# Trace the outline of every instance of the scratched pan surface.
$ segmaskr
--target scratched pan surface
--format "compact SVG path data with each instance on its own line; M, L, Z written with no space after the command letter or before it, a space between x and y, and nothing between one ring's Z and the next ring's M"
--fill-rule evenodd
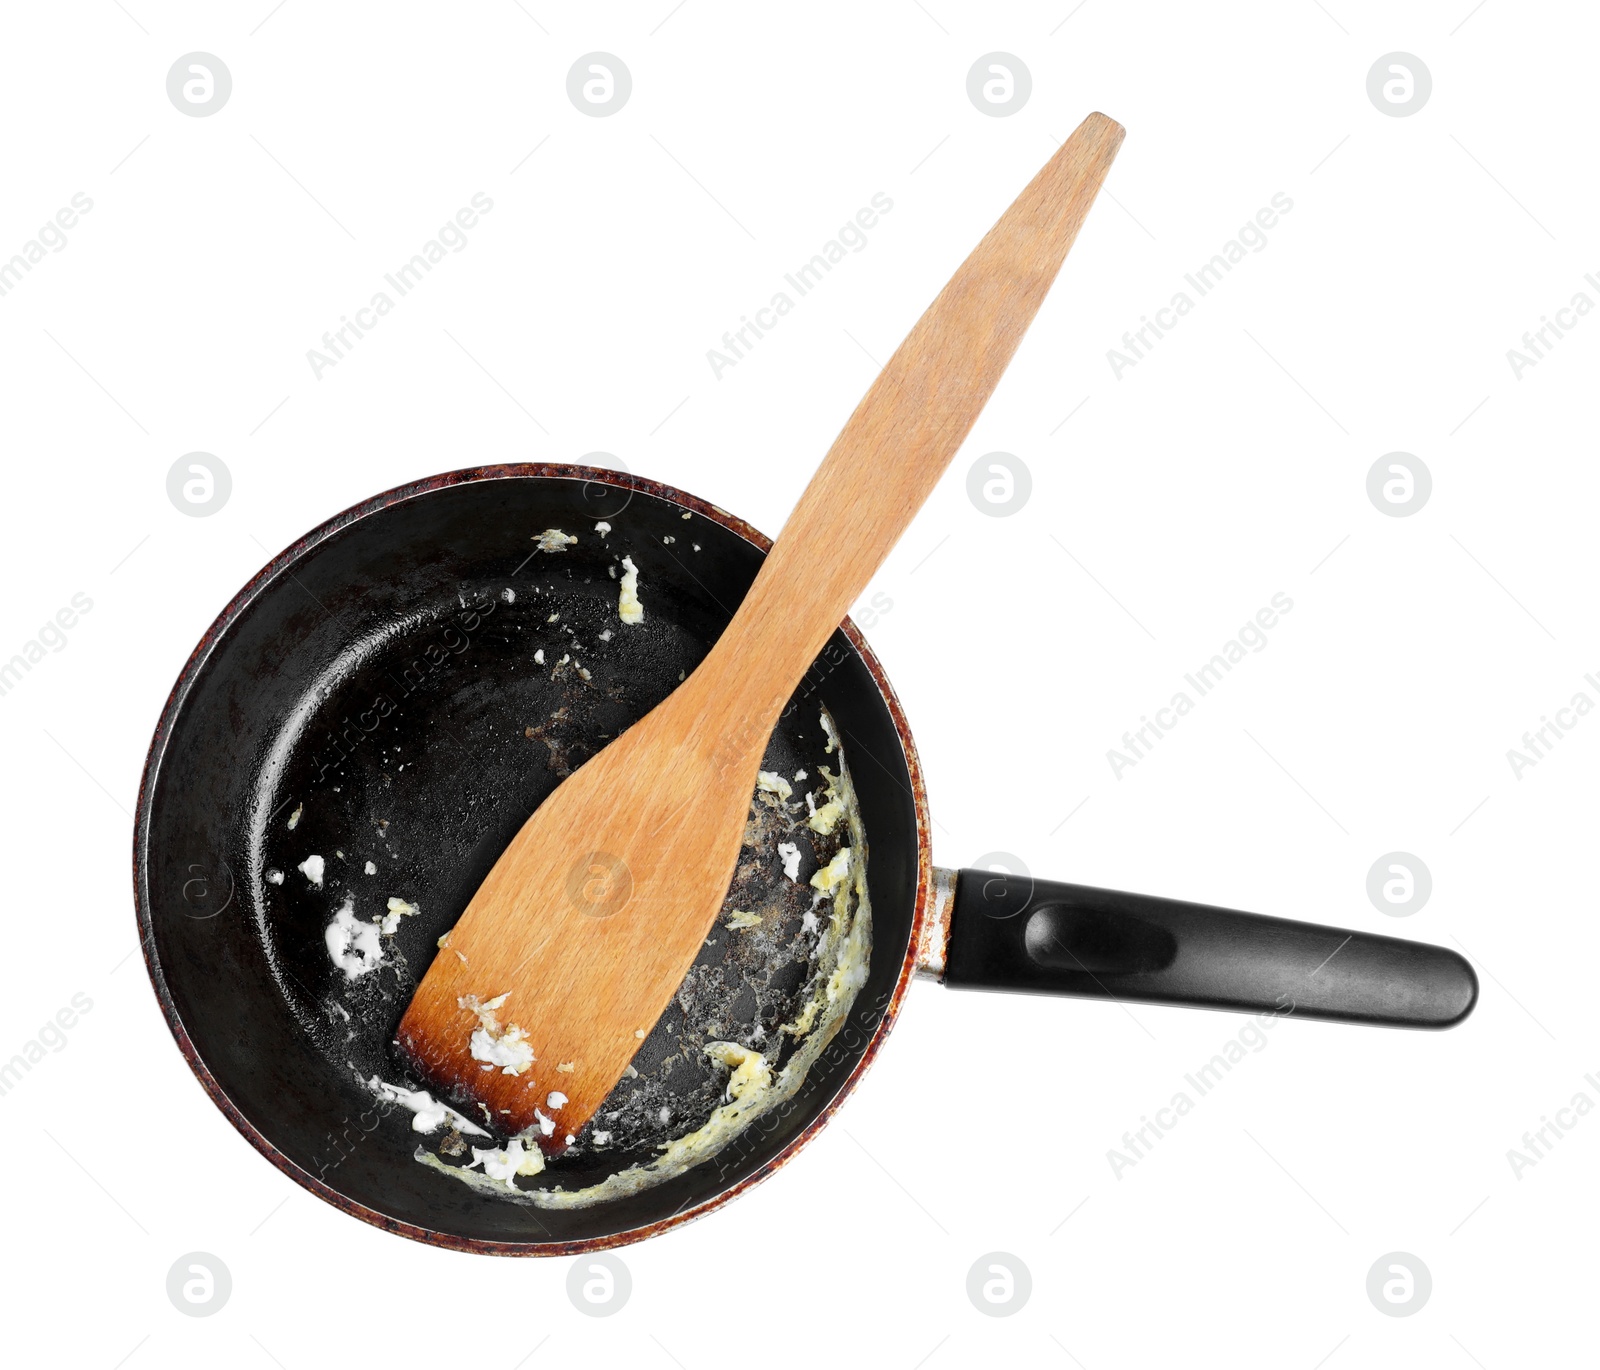
M581 1210L540 1210L491 1198L417 1163L409 1112L380 1107L360 1079L407 1080L391 1041L412 988L500 851L560 778L664 697L710 648L752 580L769 543L757 531L694 497L614 471L521 464L456 472L387 492L327 522L275 559L223 612L188 662L161 716L142 783L135 839L135 894L148 970L179 1047L219 1108L268 1159L315 1194L372 1224L445 1246L509 1254L549 1254L632 1241L707 1212L780 1166L821 1125L871 1059L900 1006L929 879L925 803L915 751L885 676L851 624L834 634L773 738L765 766L787 775L828 762L817 707L824 703L839 725L868 836L873 945L869 977L848 1020L788 1107L765 1116L721 1156L657 1187ZM766 861L738 876L728 906L773 908L780 935L761 942L716 928L679 996L640 1048L637 1079L623 1081L573 1152L535 1182L579 1189L701 1124L719 1102L724 1080L699 1050L706 1040L760 1041L788 1017L807 973L800 923L810 897ZM347 899L367 919L394 896L418 907L386 940L385 965L352 981L329 960L322 932ZM612 568L624 553L639 567L645 623L623 628ZM535 552L535 536L554 527L579 536L563 553ZM325 862L320 889L299 867L315 854ZM827 853L802 845L801 882ZM602 1151L591 1136L596 1125L612 1134Z

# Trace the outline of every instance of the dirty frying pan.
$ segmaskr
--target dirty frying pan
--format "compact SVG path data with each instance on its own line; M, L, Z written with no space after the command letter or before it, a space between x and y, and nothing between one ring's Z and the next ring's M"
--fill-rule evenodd
M502 849L559 781L669 694L709 650L749 587L771 542L739 519L691 495L622 473L581 466L505 465L454 472L393 489L335 517L280 554L231 601L194 651L161 714L142 780L133 851L136 902L147 969L178 1046L216 1105L271 1162L314 1194L369 1223L436 1245L495 1254L557 1254L629 1243L706 1213L775 1171L823 1125L875 1056L915 972L961 987L1121 999L1410 1027L1450 1027L1471 1012L1478 988L1471 966L1453 951L1379 936L985 871L936 871L918 754L894 693L869 647L848 620L833 635L784 714L762 765L802 788L845 759L866 838L871 954L853 1006L796 1091L710 1159L624 1195L581 1207L540 1207L524 1191L581 1191L628 1166L646 1166L725 1103L728 1075L703 1049L718 1039L792 1051L781 1032L813 977L817 917L807 879L828 860L829 845L776 806L756 804L727 909L761 909L761 927L736 931L720 918L678 995L641 1044L631 1070L566 1155L506 1197L421 1161L440 1146L371 1081L410 1085L392 1039L412 991ZM342 907L379 914L391 898L414 910L392 920L380 969L351 978L331 956L328 928ZM616 567L625 554L638 568L644 623L618 627ZM788 832L800 854L793 873L762 853ZM541 552L538 536L558 528L578 541Z

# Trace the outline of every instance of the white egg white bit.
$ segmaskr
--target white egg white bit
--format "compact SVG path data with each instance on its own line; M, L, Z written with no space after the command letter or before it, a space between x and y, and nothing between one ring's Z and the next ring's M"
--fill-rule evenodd
M611 525L605 521L600 521L595 524L595 530L603 539L611 530Z
M444 1103L434 1100L428 1092L423 1090L411 1090L387 1083L375 1075L363 1083L378 1098L398 1103L413 1114L411 1126L413 1131L426 1135L434 1133L447 1122L463 1133L475 1136L489 1136L486 1132L470 1120Z
M469 1046L472 1057L482 1063L481 1069L488 1070L498 1069L504 1074L516 1076L524 1072L535 1062L536 1058L524 1030L514 1023L501 1028L495 1014L509 998L509 991L487 1001L480 1001L474 994L458 998L458 1006L478 1015L480 1025L471 1035Z
M282 885L284 881L283 871L273 868L265 871L264 877L267 882L274 885Z
M559 1091L551 1091L547 1097L547 1106L553 1111L558 1110L564 1106L568 1101L568 1096Z
M508 587L501 591L501 599L505 602L510 603L514 603L516 598L515 591Z
M508 1189L516 1189L515 1179L517 1175L533 1176L544 1170L544 1158L536 1143L525 1148L521 1138L513 1138L501 1149L488 1149L472 1148L473 1159L465 1168L470 1169L481 1167L490 1179L503 1182Z
M374 862L367 860L364 866L364 873L370 876L377 873L377 868Z
M297 867L314 888L321 889L325 870L325 861L323 857L313 853Z
M798 883L798 878L800 855L798 844L791 842L777 843L777 851L781 860L785 876L792 881Z
M347 980L352 981L377 969L384 963L380 929L377 923L360 920L355 917L353 896L347 896L345 902L325 929L324 940L328 955L335 965L345 973Z

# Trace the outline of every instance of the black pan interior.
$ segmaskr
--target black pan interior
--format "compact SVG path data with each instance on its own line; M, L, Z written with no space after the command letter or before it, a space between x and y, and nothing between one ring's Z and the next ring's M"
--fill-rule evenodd
M292 1175L364 1217L458 1245L545 1247L635 1234L745 1181L783 1152L832 1101L867 1047L900 976L913 924L919 841L909 769L893 715L863 658L836 633L773 737L765 766L787 776L828 763L816 705L824 703L839 725L868 835L874 947L869 978L846 1027L794 1100L709 1164L637 1194L582 1210L534 1209L484 1196L417 1163L408 1112L378 1105L357 1076L407 1081L391 1039L412 987L505 843L562 776L664 697L718 637L761 564L762 549L700 504L662 488L578 468L495 468L438 478L379 497L314 532L269 568L228 608L179 681L155 739L142 797L135 863L147 954L162 1003L203 1080L254 1142ZM699 1124L719 1101L723 1078L697 1048L708 1036L743 1040L775 1026L803 976L803 960L770 953L799 929L807 893L752 862L733 906L780 899L782 935L756 956L746 936L715 930L678 1002L663 1016L597 1124L613 1135L598 1153L588 1136L536 1183L582 1188ZM386 967L349 983L328 957L320 933L345 897L366 913L389 894L418 906L390 939ZM615 571L624 554L638 567L645 623L619 627ZM558 553L534 550L544 529L562 529L579 540ZM321 890L297 868L309 853L325 862ZM801 842L803 881L820 855Z

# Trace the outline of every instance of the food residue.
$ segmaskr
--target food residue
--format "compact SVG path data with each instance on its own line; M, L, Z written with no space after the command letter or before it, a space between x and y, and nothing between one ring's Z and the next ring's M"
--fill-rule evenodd
M843 814L843 807L837 799L833 799L814 810L808 818L808 826L814 831L824 836L832 833L839 819Z
M458 998L458 1006L477 1014L480 1026L473 1031L470 1040L471 1057L483 1063L484 1070L500 1069L503 1074L518 1075L527 1070L536 1060L524 1030L513 1022L501 1029L496 1014L510 996L508 992L486 1001L480 1001L474 994Z
M814 873L810 882L812 887L825 893L831 893L849 874L851 851L850 847L841 847L828 865Z
M380 924L381 932L387 935L395 932L403 917L414 915L420 912L419 908L415 905L391 896L387 901L387 911Z
M508 994L481 1002L468 995L457 1002L477 1015L471 1054L486 1069L527 1076L526 1087L544 1095L533 1125L508 1141L487 1109L481 1122L499 1134L470 1148L459 1127L415 1152L415 1159L488 1196L545 1209L588 1208L659 1185L714 1157L759 1117L795 1097L822 1053L836 1040L865 981L871 953L865 840L838 733L823 714L828 753L840 753L837 777L826 765L810 793L800 793L812 772L791 765L760 773L746 843L766 868L747 908L726 908L721 920L740 937L713 939L744 956L771 957L773 937L807 968L803 983L780 1017L757 1023L750 1032L725 1018L713 1029L683 1021L682 1053L704 1052L699 1069L705 1091L692 1104L660 1092L657 1066L624 1069L624 1080L641 1082L630 1104L625 1097L603 1107L588 1130L557 1125L560 1110L571 1107L567 1093L535 1078L532 1042L507 1013ZM630 1158L600 1182L537 1188L518 1177L550 1173L539 1146L563 1140L585 1152L612 1152L620 1139ZM441 1127L443 1104L416 1090L413 1128ZM619 615L626 624L628 600L638 605L637 566L624 559ZM656 1155L646 1158L634 1154L639 1126L654 1132ZM685 990L684 1012L699 1011L699 990ZM774 850L789 885L775 884ZM554 1070L574 1074L576 1061L560 1061ZM649 1030L639 1026L632 1034L642 1044ZM564 1178L561 1162L551 1162L558 1180Z
M378 1098L398 1103L413 1113L412 1130L426 1135L434 1132L447 1121L458 1131L474 1136L489 1136L484 1130L447 1105L436 1101L424 1090L410 1090L384 1082L377 1075L363 1082Z
M348 897L324 932L325 945L331 960L345 973L347 980L352 981L376 969L383 964L383 949L378 924L357 919L354 914L354 897Z
M759 771L757 779L757 787L759 791L776 795L780 801L786 801L792 796L792 787L784 777L775 773L766 771Z
M509 1189L516 1189L515 1180L516 1175L537 1175L544 1170L544 1157L536 1144L525 1150L521 1138L512 1138L503 1149L485 1149L472 1148L473 1159L466 1168L470 1169L481 1166L490 1179L503 1182Z
M800 855L798 844L791 842L778 843L776 848L782 863L785 876L792 881L798 882Z
M567 546L576 544L578 540L576 536L570 535L558 529L547 529L536 536L539 551L550 553L556 553L563 552Z
M325 862L323 857L313 853L297 867L305 876L312 886L319 889L322 887L325 870Z
M638 571L630 557L624 556L622 563L624 570L620 582L618 617L626 624L635 625L643 621L644 615L642 605L638 597Z

